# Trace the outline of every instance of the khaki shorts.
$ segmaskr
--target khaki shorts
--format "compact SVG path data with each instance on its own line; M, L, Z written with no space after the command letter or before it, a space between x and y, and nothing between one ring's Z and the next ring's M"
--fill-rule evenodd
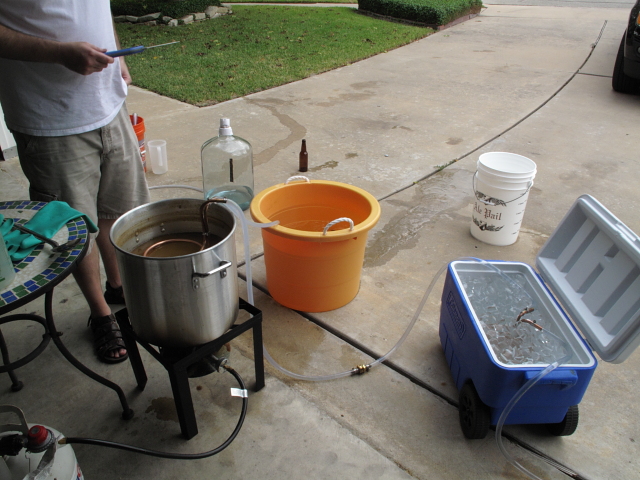
M86 133L56 137L33 136L14 132L21 167L30 184L30 199L37 201L63 200L77 210L86 214L97 224L98 219L115 219L133 208L149 202L150 198L137 140L124 104L117 116L106 126Z

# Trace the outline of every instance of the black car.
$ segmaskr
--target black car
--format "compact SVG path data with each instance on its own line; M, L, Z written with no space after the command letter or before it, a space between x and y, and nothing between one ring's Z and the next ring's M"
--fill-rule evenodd
M637 0L631 11L628 25L619 48L614 68L612 82L612 86L615 91L626 93L632 93L637 91L640 87L640 0Z

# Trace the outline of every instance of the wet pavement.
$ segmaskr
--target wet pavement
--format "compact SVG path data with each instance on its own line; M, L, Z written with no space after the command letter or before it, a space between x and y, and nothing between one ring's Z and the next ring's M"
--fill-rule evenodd
M285 369L313 376L347 371L387 352L403 334L432 278L449 261L464 256L535 263L536 254L575 200L584 193L593 195L633 230L640 233L640 200L634 180L640 172L635 135L640 117L640 97L613 93L610 76L629 8L573 8L491 5L477 17L409 45L327 73L211 107L197 108L132 87L127 106L146 120L147 138L168 141L169 173L147 177L151 186L186 185L201 188L200 145L217 132L218 118L229 116L235 133L253 143L257 192L296 174L301 139L307 139L310 178L341 181L364 188L380 201L383 216L369 235L358 296L346 306L324 313L295 312L279 305L268 294L260 233L252 229L250 237L256 306L264 312L264 345ZM87 478L195 478L205 475L226 478L332 478L507 479L526 478L502 457L491 434L483 440L465 440L458 423L458 394L440 345L438 327L442 283L440 279L406 342L388 361L365 375L323 382L297 381L268 366L266 387L258 393L250 392L248 417L237 439L223 453L203 461L164 460L89 446L74 447ZM234 378L218 373L190 381L200 433L188 442L181 438L167 374L146 354L142 356L150 381L143 392L138 391L129 365L104 366L95 359L85 324L88 311L75 284L70 279L55 290L54 313L65 342L83 363L121 384L136 413L132 420L122 421L116 396L73 369L52 346L18 373L26 388L13 394L7 378L0 401L23 407L29 422L49 424L69 436L102 438L162 450L197 453L219 445L234 428L241 401L228 395ZM540 426L507 426L509 451L534 473L544 479L583 478L635 478L640 467L638 386L639 352L618 366L600 362L580 407L580 422L575 435L553 438ZM472 179L479 154L507 150L533 159L538 169L517 243L498 248L475 240L469 232L473 196ZM15 158L0 165L1 199L27 198L27 186ZM230 364L253 385L252 339L249 333L233 341ZM26 351L38 338L30 327L13 323L2 328L14 349ZM181 189L154 189L153 199L199 195L195 191ZM242 236L237 233L238 261L243 259ZM21 310L42 312L37 301ZM540 457L550 458L563 467L551 466Z

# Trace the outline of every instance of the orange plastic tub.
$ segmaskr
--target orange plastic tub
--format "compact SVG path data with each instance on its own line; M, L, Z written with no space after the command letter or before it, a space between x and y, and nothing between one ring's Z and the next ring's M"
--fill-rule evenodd
M379 202L369 193L357 187L337 182L306 179L301 182L279 184L260 192L251 203L250 212L256 222L265 223L277 220L281 223L274 227L262 229L268 289L272 297L282 305L299 311L320 312L339 308L350 302L358 294L368 231L375 226L380 216Z

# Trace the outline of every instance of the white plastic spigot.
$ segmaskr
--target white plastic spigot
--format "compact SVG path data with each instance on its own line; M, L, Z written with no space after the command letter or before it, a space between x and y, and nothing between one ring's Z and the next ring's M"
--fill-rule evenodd
M226 118L221 118L220 121L219 136L224 136L233 135L233 133L232 129L230 125L230 119Z

